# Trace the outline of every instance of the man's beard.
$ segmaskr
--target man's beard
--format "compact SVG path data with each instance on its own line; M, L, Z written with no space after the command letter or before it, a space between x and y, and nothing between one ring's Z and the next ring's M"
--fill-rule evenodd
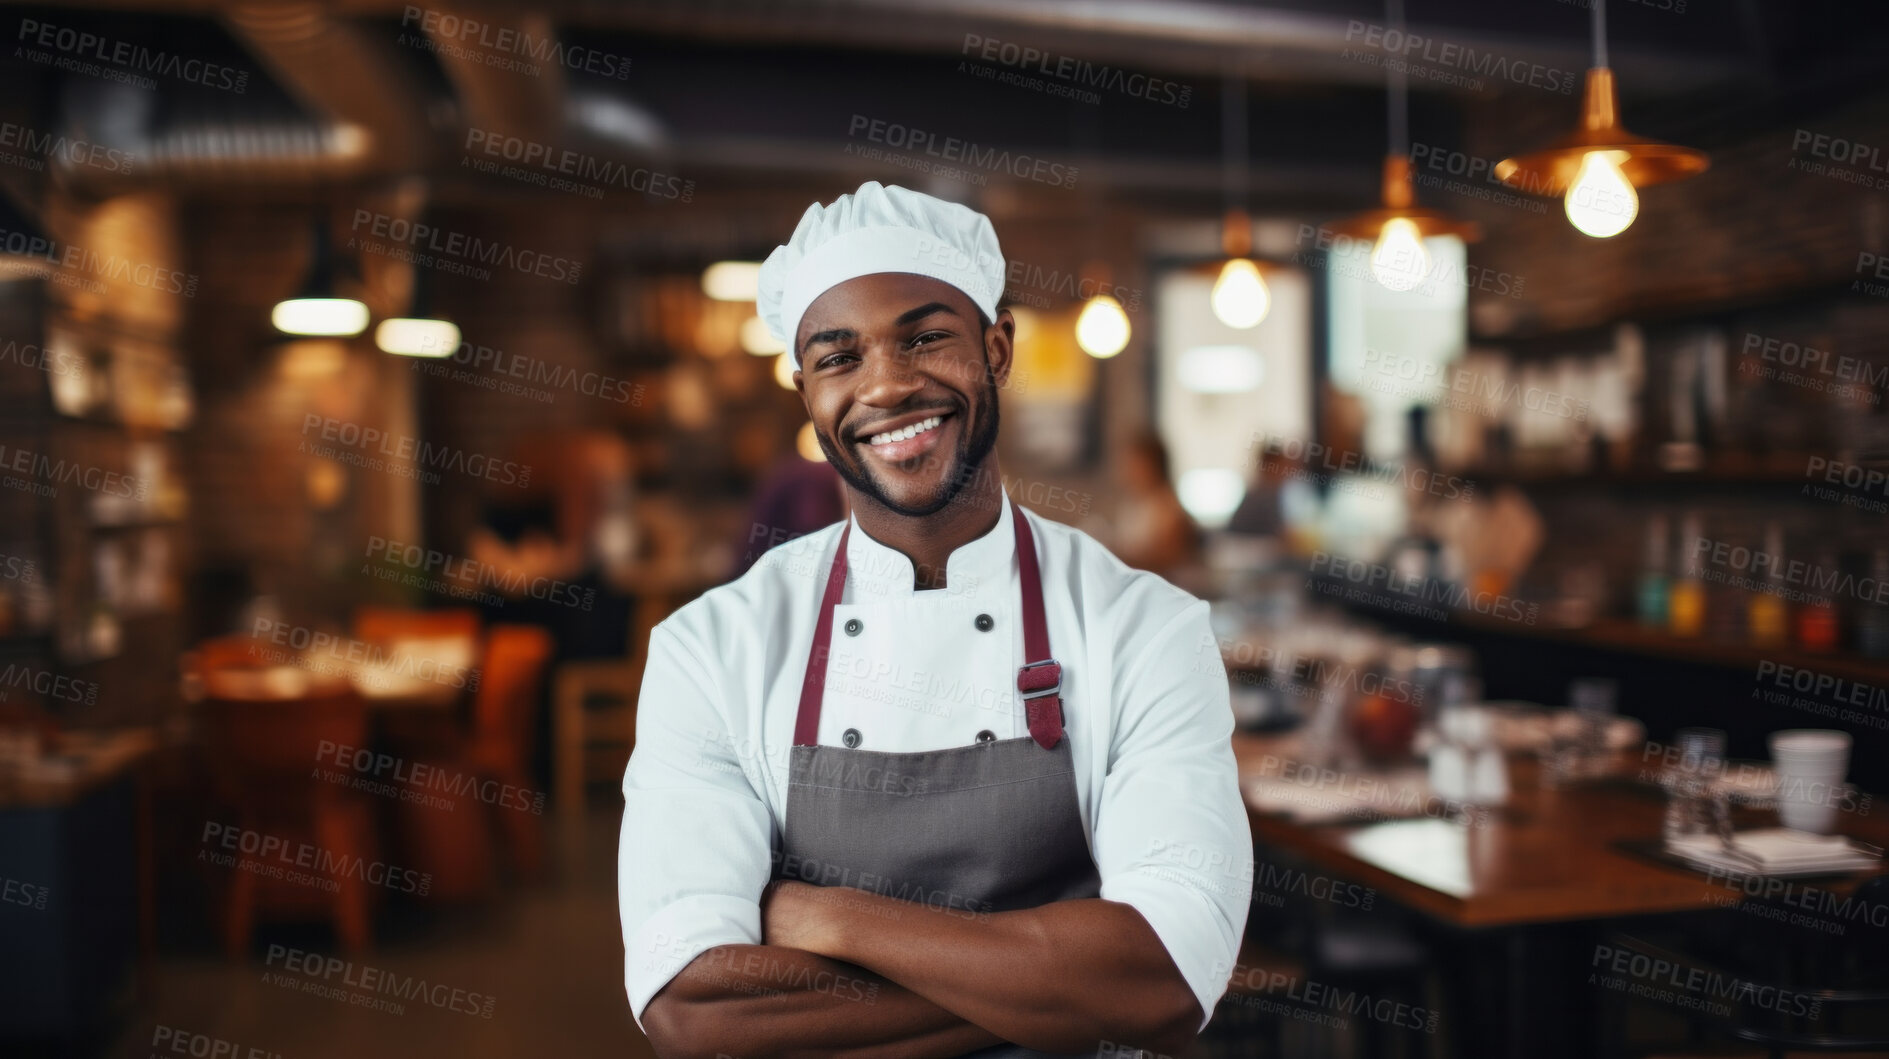
M993 376L986 370L981 404L988 414L980 419L972 434L962 434L958 449L952 456L942 487L937 497L921 506L909 507L896 503L874 479L862 460L857 467L840 459L839 453L826 434L816 428L816 438L828 461L848 485L872 498L893 512L908 517L922 517L936 513L955 501L971 481L994 447L999 426L999 409L997 389ZM970 409L964 408L958 414L968 416Z

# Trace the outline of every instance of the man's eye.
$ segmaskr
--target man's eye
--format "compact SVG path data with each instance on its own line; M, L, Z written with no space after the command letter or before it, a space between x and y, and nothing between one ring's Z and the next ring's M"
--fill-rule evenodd
M844 358L854 357L855 355L851 350L837 351L820 358L816 364L816 368L825 368L841 364Z
M943 331L927 331L913 338L909 344L913 346L921 345L950 337L950 333Z

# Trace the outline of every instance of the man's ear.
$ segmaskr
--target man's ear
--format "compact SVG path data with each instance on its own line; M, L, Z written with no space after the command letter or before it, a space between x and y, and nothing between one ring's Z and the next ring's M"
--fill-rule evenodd
M997 315L991 326L985 330L984 338L987 362L994 384L1001 389L1007 381L1014 358L1015 322L1012 313L1007 308L998 310Z

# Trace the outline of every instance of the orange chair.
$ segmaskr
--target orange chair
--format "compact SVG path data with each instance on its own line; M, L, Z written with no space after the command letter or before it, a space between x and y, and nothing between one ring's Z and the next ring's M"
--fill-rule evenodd
M437 782L419 798L402 801L400 839L403 855L433 876L432 896L445 902L487 896L494 881L490 841L494 830L505 836L515 871L523 878L537 878L543 864L542 802L531 781L531 764L542 680L554 648L549 633L537 626L500 624L489 628L479 664L480 683L474 695L471 726L447 743L407 744L405 751L426 762Z
M412 639L435 639L449 637L478 638L481 628L481 617L477 610L469 608L451 608L428 610L364 606L356 609L353 628L355 637L364 641L383 644Z
M482 680L474 702L474 727L464 757L481 775L514 792L507 801L488 801L508 841L515 868L526 878L536 877L542 867L544 798L533 786L531 766L545 674L554 650L550 634L541 627L526 625L494 625L489 632L482 661Z
M204 852L214 858L233 858L235 863L216 863L212 869L226 881L222 926L227 951L234 960L246 955L254 922L260 913L327 914L348 951L364 951L371 942L371 910L379 894L362 872L323 873L319 865L371 864L378 858L373 806L347 785L326 781L319 772L337 771L319 757L324 745L362 747L367 745L368 727L366 707L343 681L318 681L305 697L276 699L228 699L211 696L205 703L206 737L221 814L215 834L206 821ZM291 851L314 846L314 868L261 850L260 842L276 839ZM223 843L230 827L240 828L234 850ZM321 882L289 877L294 870Z

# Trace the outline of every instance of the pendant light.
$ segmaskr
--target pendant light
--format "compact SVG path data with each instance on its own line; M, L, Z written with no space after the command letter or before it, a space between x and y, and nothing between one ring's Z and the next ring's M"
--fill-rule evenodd
M295 296L277 303L272 311L271 320L277 330L294 335L317 336L353 336L364 330L369 322L369 310L365 304L355 299L336 296L336 267L325 218L318 215L314 223L310 267L303 283Z
M1461 221L1444 212L1416 206L1408 142L1408 106L1407 75L1402 64L1390 64L1387 76L1389 147L1381 174L1381 206L1330 225L1333 234L1373 242L1370 264L1372 275L1381 286L1394 291L1408 291L1426 279L1433 263L1423 240L1433 236L1455 236L1469 242L1480 238L1480 227L1472 222ZM1387 0L1387 20L1396 34L1403 36L1402 0Z
M1093 286L1097 293L1086 302L1077 319L1075 329L1078 346L1087 354L1097 359L1110 359L1127 347L1132 331L1125 309L1111 293L1110 276L1105 262L1097 260L1090 263L1084 270L1084 284Z
M1563 195L1566 215L1576 229L1594 238L1610 238L1629 227L1638 214L1637 188L1688 178L1706 170L1710 162L1704 151L1647 139L1630 133L1619 124L1616 86L1606 47L1604 0L1592 0L1591 23L1594 66L1587 71L1580 127L1541 151L1503 160L1494 167L1495 178L1526 193L1545 196Z
M1219 266L1209 301L1215 316L1228 327L1241 330L1256 327L1270 313L1271 297L1261 265L1251 257L1251 218L1242 207L1247 186L1247 144L1246 85L1244 77L1230 73L1224 78L1222 116L1226 210L1222 219L1222 249L1227 259Z
M415 264L412 268L412 290L408 316L383 319L375 329L375 343L379 349L389 354L430 358L442 358L454 355L458 350L462 333L454 323L437 317L431 310L433 277L430 271Z

